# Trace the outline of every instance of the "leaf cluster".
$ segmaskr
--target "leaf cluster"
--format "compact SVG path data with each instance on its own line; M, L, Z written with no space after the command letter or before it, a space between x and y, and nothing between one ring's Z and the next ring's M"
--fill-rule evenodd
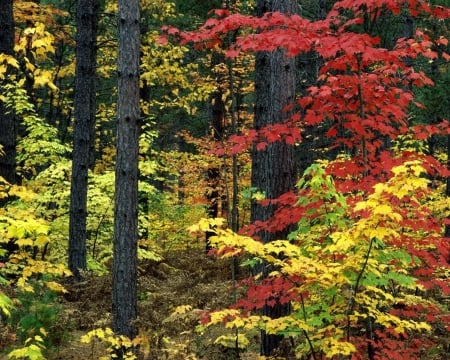
M432 265L422 250L433 252L440 240L440 228L433 225L429 219L412 229L413 219L421 218L427 213L425 195L428 191L428 182L422 175L426 172L418 161L405 163L392 169L393 176L388 182L377 184L366 199L354 202L350 195L345 196L337 191L332 178L326 172L326 163L311 165L299 183L300 191L297 206L303 210L303 216L298 225L298 229L290 235L289 240L279 240L264 244L249 237L237 234L222 228L223 220L204 220L190 230L205 230L217 233L210 239L222 257L238 256L244 253L255 260L245 263L252 266L262 261L267 269L267 276L256 275L241 285L247 288L247 296L239 300L233 308L211 312L205 323L207 327L224 323L227 328L239 329L243 338L250 329L261 329L268 333L289 336L296 339L296 353L298 357L322 354L328 357L364 354L365 348L359 345L360 338L376 339L383 331L404 336L411 336L430 331L431 325L418 313L413 317L392 310L400 306L410 308L419 305L425 309L429 306L440 308L437 304L430 305L429 300L417 294L418 290L428 287L419 276L412 275L417 267L431 266L434 270L446 264L437 258ZM257 313L265 307L290 302L292 309L291 314L273 319ZM437 280L433 286L441 286ZM447 292L447 287L443 286L442 291Z

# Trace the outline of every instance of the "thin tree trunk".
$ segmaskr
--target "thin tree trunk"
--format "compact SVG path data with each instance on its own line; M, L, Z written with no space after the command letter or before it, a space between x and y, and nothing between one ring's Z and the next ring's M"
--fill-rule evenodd
M255 114L254 125L256 130L274 124L284 122L288 116L284 109L288 104L293 104L295 96L295 59L287 57L281 49L273 52L260 52L256 54L255 103ZM261 151L253 150L252 155L252 186L265 194L266 199L274 199L294 188L295 180L294 154L293 147L283 142L277 142L268 145L266 149ZM267 12L276 11L291 14L296 12L296 2L292 0L257 0L257 15L260 16ZM283 337L262 332L261 347L261 355L268 356L273 355L274 351L279 345ZM274 215L274 206L262 206L253 200L251 208L251 222L260 221L266 221ZM263 310L264 315L276 318L286 315L290 312L289 304L278 304L274 306L266 306ZM263 231L257 234L261 240L266 243L276 239L284 239L291 229L285 229L275 233ZM254 269L267 275L268 268Z
M222 97L224 92L224 88L223 84L226 83L223 71L218 70L217 67L225 62L225 58L222 53L214 52L212 56L211 64L212 70L215 75L215 79L217 86L217 90L212 94L211 101L211 117L210 128L214 141L222 141L224 137L224 133L226 128L225 123L225 118L226 114L225 105ZM207 189L206 193L207 205L207 213L210 218L216 218L219 216L220 208L226 208L226 199L223 193L223 186L221 176L221 170L219 166L213 166L207 170ZM212 232L206 232L206 251L208 252L211 248L209 238L215 234Z
M302 140L295 149L297 170L299 176L302 176L305 170L314 163L315 160L328 149L328 156L333 157L334 150L330 149L331 145L331 141L326 136L327 128L321 124L320 125L304 126L302 130ZM319 70L323 63L323 59L314 51L313 50L300 54L297 58L297 68L299 73L297 76L297 93L301 96L307 94L307 89L311 86L316 86L319 75ZM305 14L312 14L312 21L325 20L329 5L327 0L318 0L317 4L313 3L306 4L307 2L303 0L298 3L301 5L300 15L305 17ZM323 152L318 150L323 148Z
M10 183L12 184L16 183L16 128L15 118L13 112L9 112L4 103L0 100L0 144L2 147L3 154L0 153L0 176ZM14 41L14 29L13 6L13 0L0 0L0 53L9 55L13 55Z
M140 111L139 100L140 19L139 0L119 0L118 28L119 32L118 59L118 109L116 171L114 224L114 255L113 268L112 311L114 322L114 332L133 338L137 335L136 329L133 322L137 317L137 275L138 205L138 154L139 120Z
M69 232L69 268L76 277L80 279L80 270L86 270L86 242L87 232L86 228L87 208L88 173L94 140L95 118L96 108L95 104L96 92L96 41L98 18L97 12L98 8L98 0L77 0L77 34L74 115L74 128L72 174L71 183Z

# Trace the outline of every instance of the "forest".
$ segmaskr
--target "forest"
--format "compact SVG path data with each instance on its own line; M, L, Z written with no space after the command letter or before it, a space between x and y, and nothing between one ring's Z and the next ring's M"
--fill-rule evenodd
M62 360L79 359L183 359L443 360L450 357L450 0L33 0L0 0L0 359Z

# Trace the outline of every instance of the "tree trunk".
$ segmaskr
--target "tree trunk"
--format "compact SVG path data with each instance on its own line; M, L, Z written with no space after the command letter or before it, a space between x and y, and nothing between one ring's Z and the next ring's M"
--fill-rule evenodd
M139 69L140 47L140 17L138 0L119 0L118 28L119 32L118 59L118 111L115 196L114 227L114 250L113 273L112 310L114 321L114 331L132 338L136 337L136 329L133 323L137 316L137 272L138 208L137 204L138 184L138 149L139 127Z
M16 183L16 128L15 118L13 112L8 113L4 103L0 100L0 144L2 147L3 154L0 154L0 176L10 183L12 184ZM9 55L13 55L14 41L14 29L13 6L13 0L0 0L0 53Z
M283 109L288 105L294 103L295 93L295 59L287 57L281 49L273 52L260 52L256 54L255 103L255 114L254 125L256 130L274 124L284 122L289 115ZM262 151L252 150L252 186L265 194L266 199L272 199L277 198L281 195L292 190L295 184L295 172L293 152L293 147L283 142L277 142L268 145L266 149ZM261 16L266 12L278 11L288 14L296 13L296 2L292 0L257 0L257 15ZM273 216L275 210L273 206L262 206L254 200L251 207L251 222L267 220ZM268 356L273 355L274 350L279 346L282 336L269 335L263 332L261 342L261 355ZM291 311L289 304L283 305L279 304L272 307L267 305L263 310L264 314L274 318L286 315ZM276 233L264 231L256 234L264 243L277 239L285 239L291 229L285 229ZM268 269L255 269L265 275Z
M296 158L297 172L301 177L305 170L310 166L321 156L328 152L328 157L333 157L334 150L330 149L332 140L326 137L327 128L322 124L317 125L303 126L302 133L302 140L295 150ZM297 95L302 96L308 93L309 86L317 86L320 68L323 64L323 59L314 51L312 50L301 54L297 58L297 68L299 69L297 77ZM329 5L327 0L318 0L317 3L309 3L303 0L299 2L301 6L300 16L311 15L311 21L325 20Z
M86 241L87 233L86 229L87 207L88 172L92 151L92 144L94 143L96 103L96 82L95 78L96 72L96 41L98 18L97 12L98 8L98 0L77 0L77 35L76 58L75 90L74 105L74 131L70 207L69 244L69 268L78 279L80 279L80 270L86 270Z
M216 91L212 94L211 99L210 132L211 131L214 141L222 141L224 138L226 127L225 121L226 113L223 97L224 91L228 81L224 78L225 74L217 66L225 64L225 56L221 53L213 52L211 62L212 71L215 76L215 81L217 85ZM224 195L223 188L223 181L221 178L221 170L219 166L213 166L207 170L207 188L206 193L208 218L216 218L220 216L220 207L225 213L227 199ZM215 232L206 232L206 251L212 250L209 239Z

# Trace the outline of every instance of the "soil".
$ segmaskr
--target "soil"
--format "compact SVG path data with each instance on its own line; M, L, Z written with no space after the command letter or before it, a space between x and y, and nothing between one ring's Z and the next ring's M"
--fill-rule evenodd
M165 253L161 262L147 261L139 265L138 291L139 315L136 325L144 342L137 357L142 360L159 359L171 360L200 359L234 359L233 350L229 350L220 345L214 344L214 339L223 332L223 328L210 330L200 333L196 331L200 316L206 311L224 307L233 302L233 296L231 276L231 260L222 260L205 254L204 249L196 248ZM47 354L47 360L78 360L99 359L108 354L105 344L99 341L94 341L89 344L80 343L80 337L92 329L111 327L111 280L109 276L97 276L86 272L83 282L64 284L68 292L61 299L61 310L58 324L61 335L60 343L53 346ZM258 359L256 340L255 338L255 351L239 354L241 359ZM182 314L174 314L175 307L189 304L188 311Z

